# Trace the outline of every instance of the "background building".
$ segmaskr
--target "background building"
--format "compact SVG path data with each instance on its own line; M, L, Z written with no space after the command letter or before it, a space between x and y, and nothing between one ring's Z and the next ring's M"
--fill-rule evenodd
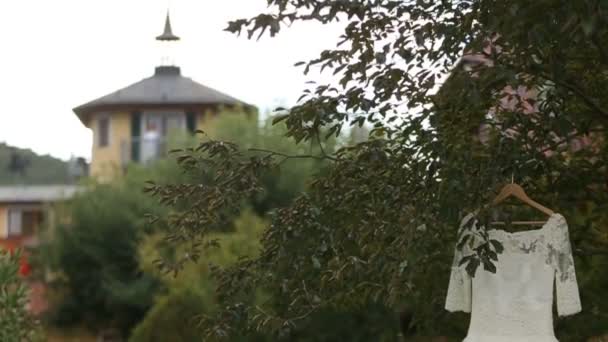
M12 251L18 248L22 250L20 273L26 280L30 289L28 307L31 312L36 315L45 311L48 305L46 299L45 270L40 270L42 277L38 276L30 277L32 271L29 260L33 248L38 247L43 226L50 230L55 222L55 213L52 204L69 199L75 195L81 188L74 185L35 185L27 186L19 185L17 186L0 186L0 247Z
M52 203L69 199L76 194L80 187L73 185L39 185L25 186L0 186L0 245L10 249L18 247L33 247L37 245L38 241L37 237L42 225L46 221L52 221L53 212L48 205Z
M80 179L89 175L101 181L107 181L122 173L129 163L145 163L153 161L165 155L168 139L172 135L184 137L200 129L210 132L214 117L222 113L251 116L257 114L256 108L240 100L184 77L172 57L171 48L180 38L173 34L168 13L163 32L156 40L165 49L160 62L152 76L72 109L84 125L93 131L93 145L90 165L82 158L74 158L66 162L47 156L39 156L28 150L23 150L0 144L0 164L6 164L0 171L0 247L11 250L22 249L21 274L27 278L30 289L30 310L37 314L43 312L47 306L45 298L47 271L32 272L30 265L31 252L39 245L43 228L53 229L58 220L68 219L56 210L58 204L72 198L80 191L85 191L85 186L75 185Z
M209 130L212 118L225 110L245 113L249 115L256 113L256 108L231 96L201 84L181 75L181 71L172 58L171 49L181 38L173 34L168 13L163 34L155 38L164 49L160 65L156 67L153 75L131 85L72 109L85 126L93 131L93 144L90 171L92 176L100 180L109 180L122 171L126 165L132 162L147 162L159 158L166 152L167 138L172 133L192 133L199 129Z

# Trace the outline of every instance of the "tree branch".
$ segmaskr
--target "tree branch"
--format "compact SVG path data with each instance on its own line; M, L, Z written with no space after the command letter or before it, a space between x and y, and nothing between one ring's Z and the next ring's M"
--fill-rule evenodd
M320 133L318 129L317 128L316 135L316 139L322 154L325 157L327 157L327 155L322 145L320 138Z
M332 161L338 161L338 159L337 158L326 155L319 156L310 154L300 155L290 155L283 153L264 149L254 148L250 148L249 151L256 152L260 152L267 153L271 155L281 156L285 158L285 160L290 159L314 159L321 160L328 159Z

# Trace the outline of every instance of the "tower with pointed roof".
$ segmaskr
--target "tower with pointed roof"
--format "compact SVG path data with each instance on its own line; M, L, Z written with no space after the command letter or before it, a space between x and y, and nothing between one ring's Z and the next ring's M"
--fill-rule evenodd
M129 163L148 163L165 155L167 139L170 133L192 133L198 129L207 130L213 117L217 116L222 109L228 109L250 115L258 112L255 107L217 90L201 84L181 75L181 69L176 65L171 49L181 39L173 33L169 13L167 12L163 33L155 38L164 47L160 64L156 67L153 75L106 95L76 107L73 110L82 123L93 132L93 143L90 170L91 175L103 181L111 179L122 173Z

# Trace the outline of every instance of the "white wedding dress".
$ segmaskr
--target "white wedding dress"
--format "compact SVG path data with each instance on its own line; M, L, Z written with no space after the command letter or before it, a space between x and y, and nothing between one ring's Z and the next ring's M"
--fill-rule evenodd
M474 253L466 243L462 251L456 250L449 283L445 307L449 311L462 311L472 313L467 336L463 342L557 342L553 330L553 309L554 285L558 315L563 316L574 314L581 311L581 307L567 224L562 214L554 213L541 229L511 233L501 230L487 230L488 238L500 241L505 249L494 263L497 269L495 274L485 270L479 266L473 279L465 271L466 263L459 265L461 258ZM473 224L473 231L481 232L474 214L469 214L461 221L461 231L466 224Z

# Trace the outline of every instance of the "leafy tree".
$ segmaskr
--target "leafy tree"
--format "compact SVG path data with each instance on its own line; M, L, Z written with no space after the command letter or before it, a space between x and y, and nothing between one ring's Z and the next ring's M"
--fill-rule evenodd
M37 341L41 340L41 336L37 321L31 316L27 310L28 298L28 289L27 285L20 277L19 271L21 251L13 252L0 248L0 328L0 340L8 342Z
M263 234L261 256L241 261L219 273L218 295L225 309L205 324L207 337L231 335L240 324L281 335L303 325L329 306L353 311L363 303L378 301L391 308L406 304L415 309L412 323L420 334L464 336L466 319L443 311L448 271L456 238L456 228L462 214L486 205L499 187L513 177L543 203L558 209L569 219L585 311L575 317L557 321L557 335L565 341L579 341L600 332L607 313L606 301L596 301L608 279L596 269L606 262L607 165L606 126L608 119L608 104L605 42L608 38L607 4L603 1L397 1L268 0L268 11L255 17L229 22L228 32L245 32L251 37L269 32L272 37L295 22L344 23L344 32L337 48L322 52L318 58L302 63L305 73L316 68L333 70L336 80L305 92L301 102L274 121L286 123L287 136L298 142L323 142L322 130L338 134L351 125L372 124L371 140L329 153L320 152L313 157L331 162L327 173L315 178L308 192L274 214L270 228ZM189 171L214 170L211 184L178 187L150 187L151 193L202 204L188 209L178 218L169 218L168 223L192 239L202 239L217 210L238 210L239 199L261 191L260 174L288 159L300 159L305 156L263 152L247 159L237 145L211 140L180 156L182 166ZM479 266L492 270L492 254L501 251L488 241L483 241L469 268L473 274ZM240 294L262 289L278 299L262 310L240 300ZM464 52L483 56L483 62L466 69L461 61ZM191 255L205 246L193 247Z

